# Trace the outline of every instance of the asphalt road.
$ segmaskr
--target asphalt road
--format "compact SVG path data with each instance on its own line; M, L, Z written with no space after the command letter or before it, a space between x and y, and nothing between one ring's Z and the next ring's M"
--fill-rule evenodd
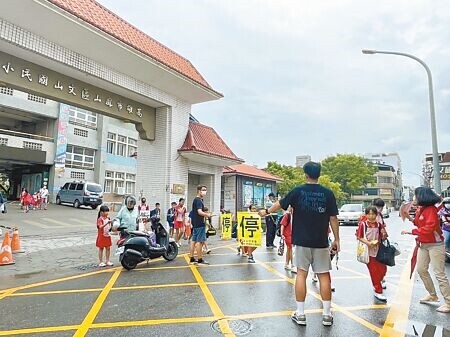
M416 276L410 282L408 261L413 242L412 237L401 237L399 232L410 225L403 224L396 215L387 220L390 237L399 243L402 253L396 260L396 266L388 269L386 294L389 300L386 305L375 300L366 266L355 260L356 243L354 237L355 227L341 227L342 250L339 256L337 271L333 262L332 282L336 289L332 299L335 322L331 328L321 325L321 304L317 284L309 280L306 304L308 324L301 328L291 321L290 315L295 307L293 292L294 275L283 269L283 257L278 256L275 251L258 248L255 253L256 264L248 264L245 259L236 255L234 241L221 241L216 237L211 239L212 252L208 259L210 266L189 266L186 255L181 254L173 261L155 260L142 264L135 270L128 272L119 267L107 269L92 268L83 270L63 265L64 275L57 271L29 274L24 278L8 277L6 281L0 268L0 303L2 307L0 321L0 336L184 336L188 335L215 336L392 336L450 336L450 315L437 313L434 307L419 304L418 299L426 294L423 286ZM93 210L77 210L55 206L55 221L84 218L95 228ZM46 253L63 258L72 250L89 248L90 256L79 263L95 262L95 248L90 244L77 246L73 242L70 249L53 248ZM24 262L17 258L16 265ZM43 218L49 218L50 210Z

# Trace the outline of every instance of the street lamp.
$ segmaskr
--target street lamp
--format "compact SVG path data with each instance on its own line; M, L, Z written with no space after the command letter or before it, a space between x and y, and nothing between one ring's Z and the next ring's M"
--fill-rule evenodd
M363 54L386 54L397 55L407 57L412 59L416 61L422 65L425 69L427 73L428 80L429 94L430 114L431 126L432 148L433 158L433 164L434 180L433 178L435 192L439 194L441 193L441 186L440 177L439 160L437 140L436 124L435 113L434 101L434 97L431 72L429 68L425 62L415 56L406 53L387 51L370 50L364 49L362 51Z

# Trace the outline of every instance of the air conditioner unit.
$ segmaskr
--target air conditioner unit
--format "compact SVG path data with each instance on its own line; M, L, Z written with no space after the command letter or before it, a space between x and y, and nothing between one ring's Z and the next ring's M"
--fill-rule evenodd
M117 187L116 190L115 194L122 195L126 194L125 193L125 187Z

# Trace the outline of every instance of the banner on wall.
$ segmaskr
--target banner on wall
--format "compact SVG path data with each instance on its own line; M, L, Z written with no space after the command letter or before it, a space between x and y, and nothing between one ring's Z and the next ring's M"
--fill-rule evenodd
M220 221L222 232L222 239L226 240L230 240L232 237L232 214L230 213L226 213L228 214L221 214L220 217Z
M237 212L238 226L238 241L241 246L261 247L262 243L262 232L261 217L255 212Z
M58 120L58 131L56 147L55 161L55 172L58 176L62 176L64 172L65 168L66 155L67 147L67 132L69 121L69 112L70 106L66 104L60 103L59 115Z

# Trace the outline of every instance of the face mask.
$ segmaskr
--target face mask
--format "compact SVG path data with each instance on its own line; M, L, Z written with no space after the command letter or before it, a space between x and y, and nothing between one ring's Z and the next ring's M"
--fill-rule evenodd
M447 210L450 210L450 203L445 203L444 206Z
M207 192L205 191L201 191L201 196L205 196Z

